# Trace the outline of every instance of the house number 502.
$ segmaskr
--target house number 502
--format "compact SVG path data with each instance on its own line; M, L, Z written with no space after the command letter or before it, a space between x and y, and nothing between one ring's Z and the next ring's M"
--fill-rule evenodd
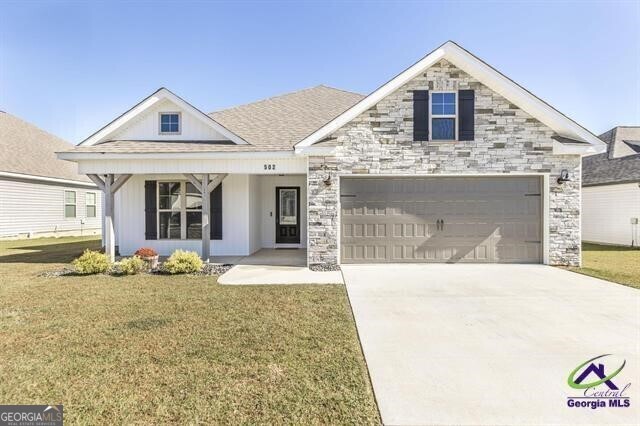
M274 170L276 169L276 165L274 164L264 164L264 170Z

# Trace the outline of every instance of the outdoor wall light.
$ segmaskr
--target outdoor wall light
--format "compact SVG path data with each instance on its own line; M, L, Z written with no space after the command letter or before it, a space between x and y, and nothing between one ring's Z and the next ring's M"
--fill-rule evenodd
M326 186L331 186L332 182L331 181L331 175L328 167L325 163L321 166L323 174L322 173L321 178L323 182Z
M557 180L558 185L559 184L562 184L566 182L570 182L569 173L567 169L563 169L560 174L560 175Z

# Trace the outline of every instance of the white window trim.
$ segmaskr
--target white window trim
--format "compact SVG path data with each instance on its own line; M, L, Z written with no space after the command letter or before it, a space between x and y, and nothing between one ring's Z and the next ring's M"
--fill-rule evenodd
M458 96L458 92L453 90L440 90L436 91L432 90L429 90L429 100L428 98L429 106L428 110L429 112L429 141L438 142L457 142L459 137L458 132L459 108ZM453 93L455 97L456 114L452 115L437 115L434 117L432 114L433 106L432 99L432 95L435 93ZM453 118L454 120L454 127L455 137L453 140L443 139L433 139L432 136L433 122L433 118Z
M63 209L63 215L64 219L77 219L78 217L78 195L76 190L64 190ZM72 204L75 208L75 215L72 217L68 217L66 214L66 206L71 206ZM74 197L74 202L73 204L69 203L67 203L66 194L67 192L71 192L75 194Z
M158 130L160 135L181 135L182 127L182 115L180 111L162 111L158 113ZM178 115L178 132L162 132L162 115Z
M158 181L156 185L156 222L157 228L156 233L158 240L171 241L200 241L202 238L187 238L187 212L198 212L202 213L202 208L198 209L186 209L186 200L187 198L186 193L187 181L183 180L177 180L166 180ZM180 183L180 209L160 209L160 197L159 188L162 183ZM180 239L172 238L162 238L160 235L160 212L176 212L180 213Z
M97 216L97 193L92 191L89 191L85 192L85 217L90 218L96 218ZM94 206L95 208L95 212L94 216L89 216L87 212L87 207L89 206ZM94 195L94 202L93 204L89 204L87 198L87 197L90 193Z

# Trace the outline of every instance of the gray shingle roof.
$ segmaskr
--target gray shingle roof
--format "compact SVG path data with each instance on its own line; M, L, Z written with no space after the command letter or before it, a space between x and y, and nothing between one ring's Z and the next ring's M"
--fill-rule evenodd
M91 182L86 176L77 174L77 164L57 159L55 152L69 150L73 145L30 124L6 112L0 112L0 171L44 177L64 179L86 182Z
M268 146L283 145L290 150L298 142L364 98L363 95L321 85L315 87L220 111L209 114L215 120L243 138L251 144Z
M311 88L302 90L215 112L209 114L213 119L249 143L245 145L235 144L222 141L161 141L153 140L143 141L121 140L108 141L91 146L76 146L72 152L123 153L217 152L291 151L297 142L352 106L363 98L362 95L321 85Z
M592 186L631 182L640 182L640 154L630 155L618 158L610 158L616 142L616 128L615 128L599 136L600 138L608 144L607 148L607 152L582 158L582 186ZM624 132L627 134L634 129L627 127ZM636 128L638 135L640 138L640 128Z
M103 153L170 153L193 152L249 152L272 151L291 151L290 147L283 145L268 145L234 144L233 142L225 141L158 141L150 140L146 141L136 140L114 140L90 146L78 146L73 149L73 152Z

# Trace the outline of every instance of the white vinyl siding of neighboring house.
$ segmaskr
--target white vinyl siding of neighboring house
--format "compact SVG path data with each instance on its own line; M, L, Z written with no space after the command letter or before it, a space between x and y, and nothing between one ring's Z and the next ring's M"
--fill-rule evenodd
M93 192L97 194L98 190L79 186L51 184L27 180L0 179L0 238L24 237L30 234L34 237L42 236L73 235L96 235L101 233L101 209L102 201L100 196L96 196L96 218L87 218L85 208L86 192ZM65 191L76 191L76 218L65 218Z
M582 241L601 243L614 244L630 246L633 242L636 246L640 245L640 225L631 225L631 218L640 218L640 188L638 183L630 183L626 184L582 187Z

